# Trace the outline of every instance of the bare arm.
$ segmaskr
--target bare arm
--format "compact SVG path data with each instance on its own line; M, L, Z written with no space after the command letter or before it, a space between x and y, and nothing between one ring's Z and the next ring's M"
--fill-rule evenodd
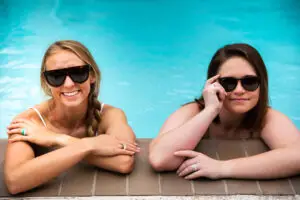
M153 140L150 145L150 149L149 160L153 168L158 171L170 170L174 170L183 162L184 158L174 156L174 152L181 150L190 150L194 149L207 130L212 121L216 117L217 113L211 109L205 109L200 112L199 107L196 103L192 103L182 107L169 117L163 126L160 132L158 137Z
M104 110L101 125L103 128L104 133L109 135L114 136L123 141L126 141L135 144L135 135L132 130L130 126L128 125L126 117L123 111L117 108L109 107L111 106L106 105L106 109ZM104 156L98 156L90 154L83 159L88 163L107 170L114 171L122 173L129 173L133 170L134 162L134 155L128 155ZM67 146L72 144L80 139L66 135L61 135L59 146Z
M7 186L10 193L15 194L31 189L48 181L73 166L85 157L91 150L84 140L81 140L67 147L56 150L44 155L35 158L34 153L32 149L28 143L24 142L20 142L8 143L5 160L4 167L4 171L5 181ZM15 158L17 154L18 159Z
M135 151L129 150L124 150L118 147L120 141L134 141L134 135L127 123L124 113L118 109L113 108L104 113L103 122L103 129L108 134L103 134L96 137L79 139L77 138L71 138L65 146L59 149L35 158L33 150L26 141L34 141L47 146L49 142L58 141L63 142L59 136L63 136L63 134L52 133L45 130L41 129L42 133L40 134L33 132L40 132L37 128L31 129L26 136L18 134L20 128L10 129L10 139L18 137L18 140L13 142L10 140L7 149L5 161L5 174L6 184L10 193L14 194L28 190L40 185L57 176L79 162L84 159L88 162L97 166L123 173L127 173L131 171L133 167L133 157L127 155L133 155ZM30 120L30 112L18 116L21 124L33 124ZM114 136L119 137L120 140L116 140ZM17 160L15 155L19 155ZM15 124L12 126L21 126Z
M287 117L280 113L274 110L270 109L268 110L266 124L262 131L261 136L265 143L272 149L268 152L253 156L249 157L236 159L225 161L223 165L224 171L223 177L240 178L251 178L255 179L257 178L261 179L278 178L285 177L293 175L300 173L300 133L295 126Z
M222 86L217 81L219 74L206 81L205 87L203 91L203 96L205 103L205 108L201 111L196 103L192 103L184 106L170 116L163 126L158 137L151 142L149 160L153 168L158 171L171 170L176 170L183 161L185 159L174 155L175 152L181 150L190 150L194 149L207 130L213 119L217 116L223 105L223 103L227 94Z

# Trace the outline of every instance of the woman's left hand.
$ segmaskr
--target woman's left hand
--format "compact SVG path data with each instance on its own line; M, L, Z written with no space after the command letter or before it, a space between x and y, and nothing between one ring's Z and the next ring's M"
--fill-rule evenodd
M189 150L181 150L183 151L178 151L173 154L176 156L183 157L187 157L188 159L183 162L179 167L177 171L177 174L182 177L184 176L186 180L187 179L193 179L202 177L206 177L211 179L215 179L222 178L222 172L223 168L222 165L222 161L216 160L209 157L201 153Z
M59 134L50 131L46 128L45 127L34 122L26 119L22 119L21 118L13 120L9 126L7 126L7 133L9 137L9 142L26 141L37 144L38 145L48 147L55 145L56 145Z

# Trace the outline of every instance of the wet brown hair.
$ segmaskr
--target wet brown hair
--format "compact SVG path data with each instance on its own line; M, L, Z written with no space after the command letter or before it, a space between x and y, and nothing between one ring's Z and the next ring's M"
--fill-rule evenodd
M101 77L101 73L96 63L88 49L84 45L79 42L71 40L61 40L63 41L58 41L49 46L45 53L43 58L42 63L40 74L40 78L41 86L46 95L52 96L51 91L42 72L46 71L46 62L49 56L54 55L57 51L62 50L68 51L74 54L79 57L82 61L91 66L91 74L95 79L95 83L91 84L91 88L88 99L88 109L86 118L87 136L95 136L98 129L99 124L101 120L100 113L101 105L98 99Z
M268 87L268 77L266 67L261 56L257 50L253 47L247 44L241 43L234 44L230 44L223 47L218 50L213 56L209 65L207 73L207 79L208 79L218 74L221 65L229 59L233 57L241 57L249 62L255 71L257 75L260 79L260 87L259 100L256 106L247 112L246 116L241 124L241 128L249 129L255 131L260 131L264 125L264 121L267 110L269 106ZM205 105L204 100L202 95L201 97L195 100L198 104L201 110L204 109ZM214 119L214 123L220 123L219 115Z

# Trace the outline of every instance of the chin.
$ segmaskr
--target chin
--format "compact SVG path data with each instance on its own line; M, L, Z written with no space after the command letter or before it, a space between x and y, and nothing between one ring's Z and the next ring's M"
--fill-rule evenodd
M227 110L232 113L239 114L244 114L251 110L253 108L245 105L229 105L231 106L227 106Z
M65 107L74 108L79 106L84 102L82 100L78 99L74 101L69 101L63 100L62 103Z
M246 113L251 109L247 108L234 108L230 109L231 112L237 114L245 114Z

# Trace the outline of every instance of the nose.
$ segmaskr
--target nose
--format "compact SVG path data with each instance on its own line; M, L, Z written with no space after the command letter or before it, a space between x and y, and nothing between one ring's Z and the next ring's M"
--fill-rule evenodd
M75 85L75 84L71 78L69 78L71 77L67 75L63 85L66 87L71 87Z
M241 84L241 81L239 80L235 89L233 92L237 94L241 94L245 93L245 90Z

